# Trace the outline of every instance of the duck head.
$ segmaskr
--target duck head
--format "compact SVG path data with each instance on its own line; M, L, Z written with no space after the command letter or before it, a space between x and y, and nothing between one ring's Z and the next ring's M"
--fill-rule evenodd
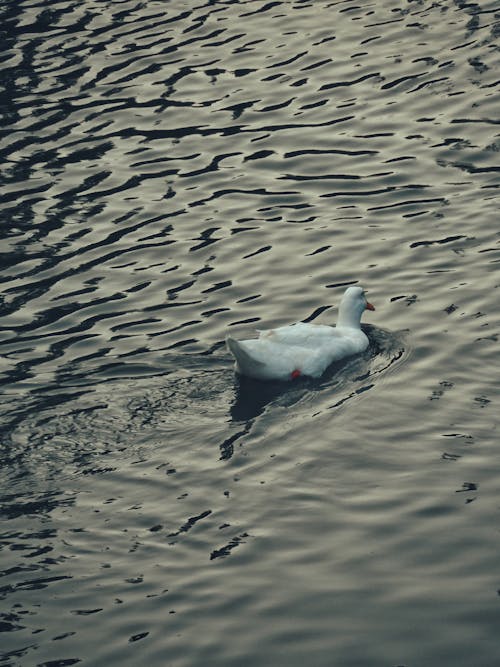
M339 308L339 314L337 326L343 327L360 328L360 324L362 315L365 310L369 310L374 311L375 309L371 303L367 301L364 291L360 286L352 286L347 288L342 298Z

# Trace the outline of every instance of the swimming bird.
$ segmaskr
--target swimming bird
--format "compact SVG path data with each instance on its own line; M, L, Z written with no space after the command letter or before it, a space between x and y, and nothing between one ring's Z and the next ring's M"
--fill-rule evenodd
M364 290L359 286L352 286L347 288L341 300L338 312L337 326L319 325L301 322L268 330L259 331L259 338L238 341L230 336L226 336L227 347L235 359L236 373L260 380L293 380L301 376L320 377L331 363L362 352L368 347L368 338L361 329L361 317L366 309L374 311L374 306L366 300Z

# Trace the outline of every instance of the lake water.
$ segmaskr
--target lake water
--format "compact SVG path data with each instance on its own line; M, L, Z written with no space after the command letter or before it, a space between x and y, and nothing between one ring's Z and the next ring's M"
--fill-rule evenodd
M274 1L2 0L1 281L0 664L15 667L103 666L200 667L494 667L500 664L500 458L498 437L500 102L498 87L500 14L497 2L360 0ZM340 296L349 284L362 284L377 312L364 314L369 350L330 369L323 378L283 384L238 380L223 342L226 334L249 338L255 330L303 320L334 324Z

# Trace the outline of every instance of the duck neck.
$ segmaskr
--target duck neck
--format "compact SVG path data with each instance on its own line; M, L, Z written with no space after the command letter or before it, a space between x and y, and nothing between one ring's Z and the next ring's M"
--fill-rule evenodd
M360 330L361 326L361 317L362 313L357 312L350 308L343 308L341 303L339 310L339 314L337 323L337 327L343 327L355 329Z

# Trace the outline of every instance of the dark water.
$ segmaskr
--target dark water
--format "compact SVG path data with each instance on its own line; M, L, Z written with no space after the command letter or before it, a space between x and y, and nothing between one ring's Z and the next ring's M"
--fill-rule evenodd
M204 667L235 666L394 667L495 667L500 662L500 456L498 450L499 223L499 12L497 2L434 1L232 1L2 0L1 191L1 497L0 664L25 667L73 665ZM222 342L226 333L247 337L254 329L301 320L331 323L344 286L358 282L378 309L365 318L371 346L364 355L333 368L320 380L281 385L238 381Z

